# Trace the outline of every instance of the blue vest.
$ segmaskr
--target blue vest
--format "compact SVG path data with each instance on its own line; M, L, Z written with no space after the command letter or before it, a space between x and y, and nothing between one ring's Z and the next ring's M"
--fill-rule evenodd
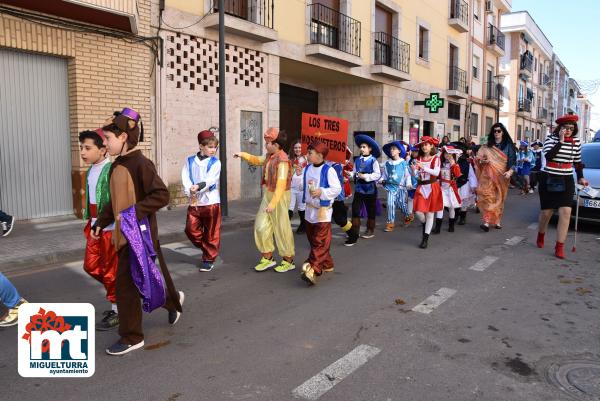
M401 161L401 162L395 165L388 161L386 161L385 166L386 171L387 175L387 180L385 187L389 190L397 190L400 184L404 178L405 171L407 164L405 161Z
M319 185L320 188L329 188L328 176L328 172L331 166L325 163L324 163L322 167L320 176ZM309 165L304 169L303 178L303 195L302 202L306 204L305 194L306 196L307 182L306 177L308 169L311 165ZM327 207L331 205L331 201L325 200L320 200L320 207Z
M372 174L374 171L374 163L376 159L372 155L365 160L361 157L358 157L355 162L355 169L356 173ZM376 187L375 181L367 182L355 176L355 191L360 193L367 194L373 194L377 192Z
M192 168L196 155L195 155L188 157L188 170L190 181L191 181L193 185L198 184L194 182L194 180L192 172ZM215 163L218 159L214 156L209 159L207 166L207 174L210 169ZM216 189L216 184L212 184L208 189L210 191Z

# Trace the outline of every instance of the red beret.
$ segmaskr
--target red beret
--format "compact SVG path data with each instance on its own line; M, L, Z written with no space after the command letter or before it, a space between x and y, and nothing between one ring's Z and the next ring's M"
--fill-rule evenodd
M560 125L569 123L573 124L577 123L578 119L578 116L574 114L568 114L560 117L556 120L556 124Z
M200 132L199 132L197 136L199 144L204 139L215 137L214 132L208 130L204 130Z
M317 153L322 154L324 158L327 156L329 149L323 142L317 140L310 144L308 147L309 150L312 149L316 151Z
M433 138L429 136L423 136L422 135L421 140L415 145L419 147L425 143L428 143L432 145L437 147L439 145L439 141L437 138Z

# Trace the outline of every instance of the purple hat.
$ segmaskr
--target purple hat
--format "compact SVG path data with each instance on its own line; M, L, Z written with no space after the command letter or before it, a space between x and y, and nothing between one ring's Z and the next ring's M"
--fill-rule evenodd
M135 122L139 122L140 118L140 117L139 113L134 110L130 108L125 107L121 112L121 115L123 115L135 121Z

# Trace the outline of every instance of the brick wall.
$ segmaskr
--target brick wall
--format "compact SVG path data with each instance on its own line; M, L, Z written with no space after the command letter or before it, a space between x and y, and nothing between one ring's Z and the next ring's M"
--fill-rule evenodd
M141 114L144 125L144 142L139 145L144 154L154 160L154 125L151 104L154 78L152 78L154 58L150 50L142 44L133 44L123 40L91 33L74 32L57 27L51 27L0 14L0 46L20 50L68 58L68 73L73 201L74 213L80 217L85 199L82 187L85 185L84 175L87 168L79 157L78 133L83 130L99 128L112 112L127 106L136 110ZM150 0L138 0L138 31L140 35L152 36L150 26Z

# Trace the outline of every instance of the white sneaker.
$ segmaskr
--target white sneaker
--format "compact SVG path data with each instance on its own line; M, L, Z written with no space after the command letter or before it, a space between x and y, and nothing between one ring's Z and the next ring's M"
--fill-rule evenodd
M174 311L169 311L168 316L170 325L175 325L178 321L182 313L176 310ZM179 297L180 305L183 306L185 295L183 291L178 291L179 295Z

